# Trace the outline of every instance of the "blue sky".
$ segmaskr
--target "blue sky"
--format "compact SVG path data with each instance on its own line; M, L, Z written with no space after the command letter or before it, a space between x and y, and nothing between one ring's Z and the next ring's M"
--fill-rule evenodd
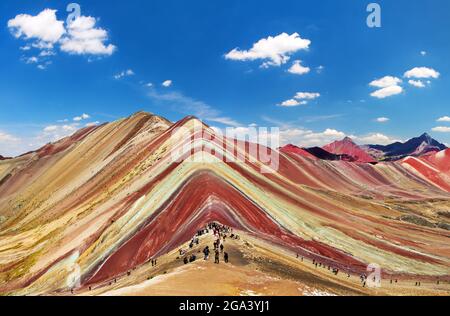
M366 23L368 1L351 0L341 1L230 1L77 1L81 8L81 17L71 25L66 24L68 1L0 1L0 155L17 155L69 134L88 124L100 123L127 116L139 110L148 111L176 121L187 115L196 115L212 126L244 128L250 124L281 127L282 143L291 142L301 146L321 145L347 135L362 143L386 143L396 140L405 140L426 132L443 142L450 143L450 110L447 103L450 98L450 40L450 4L447 0L421 1L377 1L381 7L381 28L369 28Z

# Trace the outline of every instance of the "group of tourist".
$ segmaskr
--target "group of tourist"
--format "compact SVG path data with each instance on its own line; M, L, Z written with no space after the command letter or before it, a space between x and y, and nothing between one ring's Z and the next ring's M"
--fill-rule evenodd
M233 233L233 231L230 227L213 222L206 225L204 229L198 231L189 244L189 248L192 249L195 245L199 245L199 237L200 237L211 232L215 238L213 245L213 250L211 251L210 247L206 246L203 250L203 256L204 260L208 260L211 252L215 253L214 254L214 263L219 265L221 255L223 255L223 259L225 263L229 263L229 254L225 250L225 242L227 238L239 240L239 236ZM180 256L185 256L183 260L184 264L187 264L195 261L197 258L193 253L190 257L184 255L188 252L180 248L179 252Z

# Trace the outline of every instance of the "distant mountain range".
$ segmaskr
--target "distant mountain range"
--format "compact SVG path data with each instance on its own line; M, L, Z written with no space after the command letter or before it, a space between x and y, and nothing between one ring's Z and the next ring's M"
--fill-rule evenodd
M402 159L406 157L419 157L434 152L438 152L447 149L447 146L435 140L426 133L418 137L413 138L404 143L398 142L387 145L366 145L360 146L353 142L351 138L347 137L340 141L336 141L321 148L320 147L302 148L292 145L285 146L280 150L284 151L296 153L306 157L311 154L318 159L327 160L340 160L353 162L370 163L376 163L380 161L393 161Z
M404 143L398 142L386 146L380 145L368 145L363 147L366 151L374 157L378 158L378 160L398 160L408 156L421 156L432 151L437 152L443 150L447 148L444 144L440 143L432 138L431 136L425 133L418 137L411 139Z

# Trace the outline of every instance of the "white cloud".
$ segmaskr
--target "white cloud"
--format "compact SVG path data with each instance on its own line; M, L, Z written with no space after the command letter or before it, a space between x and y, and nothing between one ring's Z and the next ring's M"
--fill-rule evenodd
M295 96L294 98L300 100L312 100L320 97L321 96L320 93L301 92L300 92L298 92Z
M290 99L285 101L280 104L279 105L279 106L286 107L294 107L302 105L306 105L307 103L307 101L303 101L299 102L299 101L294 99Z
M448 116L445 116L441 117L438 119L437 118L437 122L450 122L450 117Z
M420 88L424 88L425 86L425 84L420 80L412 80L412 79L408 81L409 84L415 87Z
M376 119L376 122L381 123L385 123L389 121L390 121L390 119L385 117L380 117Z
M0 131L0 155L4 156L5 157L13 157L18 155L26 151L27 150L24 151L23 140L20 138L12 135L7 132L4 132Z
M76 122L88 119L90 118L90 115L88 114L83 113L82 115L78 116L73 118L73 121L77 121Z
M52 132L57 130L58 128L58 126L54 125L50 125L52 126L48 126L44 128L44 132Z
M311 41L307 39L302 39L298 33L294 33L290 35L286 33L282 33L274 37L271 36L264 38L253 44L253 47L249 50L241 50L237 47L225 55L225 58L231 60L248 61L252 61L260 59L266 61L260 66L264 67L275 66L279 66L288 62L292 54L298 51L308 49Z
M293 74L300 75L306 74L310 72L310 68L309 67L305 67L301 65L301 60L298 60L294 61L292 66L289 68L288 72Z
M427 52L426 51L422 51L419 53L423 56L427 55Z
M55 54L56 53L51 50L44 50L40 52L39 56L42 57L54 56Z
M316 68L316 72L319 74L321 74L325 68L323 65L321 65Z
M166 87L170 87L172 84L173 83L172 80L167 80L163 82L162 85L162 86Z
M101 28L95 27L96 19L92 17L81 16L71 23L65 29L64 22L57 19L56 14L57 10L46 9L35 16L24 14L20 14L8 21L8 27L13 36L29 41L25 46L19 47L23 52L29 52L33 49L39 50L40 63L36 68L44 69L51 64L47 59L55 54L54 47L59 46L60 50L69 54L86 55L95 55L110 56L116 49L115 45L105 43L108 39L108 32ZM30 56L21 58L26 62L31 63L36 63Z
M27 64L31 64L38 63L38 61L39 61L37 57L33 56L31 57L29 57L26 61Z
M370 94L373 97L381 99L398 94L403 93L403 88L398 84L402 84L402 80L396 77L392 76L386 76L379 79L377 79L369 83L369 85L373 87L382 88L377 90Z
M374 91L376 92L371 93L371 96L376 98L383 99L387 97L399 94L403 92L403 88L401 86L395 85L393 86L391 86Z
M1 132L0 130L0 143L4 143L13 142L19 141L19 138L16 137L7 133ZM0 153L1 155L1 151Z
M134 71L130 69L126 70L120 72L115 75L114 76L115 79L118 80L124 77L132 76L135 75Z
M149 87L153 87L153 83L147 83L146 86Z
M32 16L27 14L20 14L8 21L8 27L16 38L25 37L25 39L36 39L38 42L55 43L66 33L63 21L58 21L56 17L57 10L45 9L36 16Z
M104 43L108 40L108 35L107 31L101 28L95 28L97 20L93 17L80 16L68 25L68 35L61 40L61 50L70 54L83 55L112 55L116 49L116 46Z
M382 78L372 81L369 85L374 87L383 88L399 85L401 82L402 84L402 80L396 77L390 76L386 76Z
M90 127L99 125L101 123L98 121L94 121L96 122L92 122L85 124L86 127Z
M423 67L416 67L412 69L406 72L405 71L404 77L409 78L432 78L436 79L440 77L440 73L435 70L431 68Z
M449 133L450 133L450 127L439 126L437 127L432 128L432 131L436 132Z
M363 136L353 136L354 141L355 141L360 144L364 145L365 144L373 144L386 145L391 144L399 140L395 139L394 139L380 133L373 133Z

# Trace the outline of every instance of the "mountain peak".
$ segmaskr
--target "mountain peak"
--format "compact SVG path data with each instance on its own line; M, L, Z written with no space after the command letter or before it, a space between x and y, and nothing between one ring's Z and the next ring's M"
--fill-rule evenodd
M374 158L364 150L356 144L353 141L350 137L346 137L340 141L336 141L323 147L323 149L333 154L338 155L344 155L349 156L351 160L359 162L368 163L373 163L377 161Z
M345 137L342 141L342 142L353 143L354 143L353 139L347 136L348 137Z
M418 138L421 139L428 140L432 140L432 138L428 133L424 133Z

